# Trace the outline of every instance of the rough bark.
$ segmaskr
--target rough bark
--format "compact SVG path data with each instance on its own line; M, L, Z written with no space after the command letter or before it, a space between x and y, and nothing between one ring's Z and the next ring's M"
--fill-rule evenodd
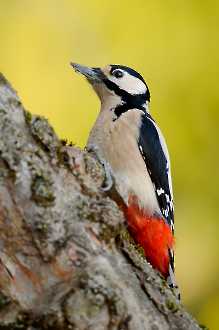
M17 95L3 76L0 74L0 329L38 329L117 330L128 329L133 330L200 329L198 325L179 303L164 281L145 260L139 248L135 246L127 232L123 216L115 202L100 190L104 176L102 167L91 155L75 147L63 146L52 128L44 118L32 115L25 111Z

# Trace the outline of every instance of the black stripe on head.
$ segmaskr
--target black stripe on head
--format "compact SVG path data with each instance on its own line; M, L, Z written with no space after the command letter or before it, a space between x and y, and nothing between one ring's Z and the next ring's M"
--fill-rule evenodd
M148 87L146 83L146 94L145 92L146 96L146 101L150 102L150 92Z

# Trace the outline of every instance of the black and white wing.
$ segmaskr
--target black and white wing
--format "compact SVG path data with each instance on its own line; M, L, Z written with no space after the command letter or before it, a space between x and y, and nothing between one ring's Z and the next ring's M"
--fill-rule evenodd
M165 141L159 129L156 124L152 118L148 113L144 113L141 118L142 118L139 137L138 146L146 165L148 171L155 188L157 198L161 213L168 223L173 231L174 229L174 215L173 202L172 185L170 169L170 164L168 152Z
M174 231L174 211L173 202L172 183L170 169L170 165L169 156L166 144L163 136L160 130L151 116L147 113L142 114L142 118L139 137L138 143L139 149L141 153L150 176L153 183L161 213L166 220L173 233ZM174 272L174 251L171 249L169 249L169 275L167 281L170 287L174 288L175 292L179 299L180 299L179 291L175 281Z

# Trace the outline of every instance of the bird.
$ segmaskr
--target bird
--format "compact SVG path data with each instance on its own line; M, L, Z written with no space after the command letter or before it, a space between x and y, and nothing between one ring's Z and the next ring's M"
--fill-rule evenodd
M104 166L108 183L105 188L109 190L114 179L116 189L124 202L123 210L127 223L128 229L135 242L143 248L146 260L164 277L171 288L177 289L174 272L174 248L175 244L174 229L174 210L170 160L166 142L160 129L150 113L150 92L147 84L141 74L133 69L123 65L108 65L102 68L96 67L88 67L74 63L70 63L75 71L83 75L91 85L99 98L101 105L99 114L93 127L90 132L87 143L87 149L95 151L99 159Z

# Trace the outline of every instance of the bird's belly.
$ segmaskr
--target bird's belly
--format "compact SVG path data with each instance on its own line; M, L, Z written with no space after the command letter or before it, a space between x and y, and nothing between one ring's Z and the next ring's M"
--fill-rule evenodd
M159 213L159 209L156 196L153 185L147 170L144 162L138 149L137 143L133 141L126 141L123 143L118 143L116 148L114 148L105 156L111 167L114 175L117 189L120 194L124 200L127 205L131 197L134 197L137 201L140 207L144 209L148 214L152 214L155 212Z
M130 196L135 198L138 202L140 208L144 209L149 214L160 213L160 211L157 200L153 184L149 175L144 161L139 150L137 142L138 138L136 129L137 125L134 117L132 121L127 122L124 115L124 119L120 119L116 125L113 125L105 129L105 134L101 131L99 137L98 130L95 131L95 135L91 134L88 144L96 145L98 147L100 154L111 166L115 180L117 190L127 205L130 198ZM133 121L133 126L129 123Z

